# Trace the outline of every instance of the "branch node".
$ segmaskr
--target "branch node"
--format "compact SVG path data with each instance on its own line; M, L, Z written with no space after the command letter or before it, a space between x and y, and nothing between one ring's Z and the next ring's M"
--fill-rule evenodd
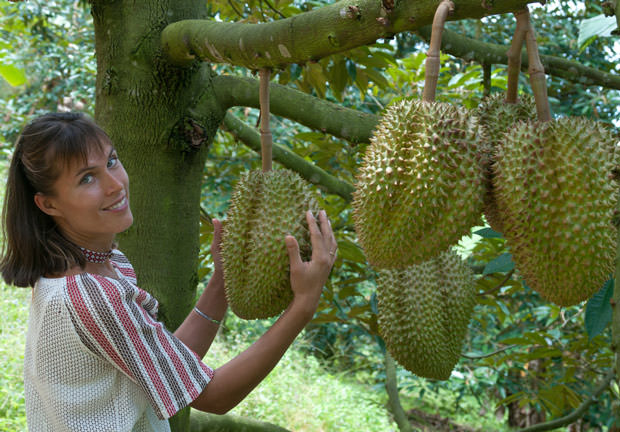
M354 5L349 5L349 6L340 10L340 15L342 18L351 19L355 19L360 20L361 18L361 12L359 7Z
M482 0L481 5L481 7L488 10L492 10L492 9L494 6L494 0Z
M385 17L377 17L376 20L378 22L384 26L388 26L389 24L389 20Z

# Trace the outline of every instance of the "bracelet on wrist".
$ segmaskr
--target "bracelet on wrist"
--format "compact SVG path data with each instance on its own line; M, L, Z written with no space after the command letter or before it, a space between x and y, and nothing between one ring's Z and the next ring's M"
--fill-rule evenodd
M213 318L203 312L196 307L193 308L194 312L195 312L203 318L219 326L220 324L221 326L221 321Z

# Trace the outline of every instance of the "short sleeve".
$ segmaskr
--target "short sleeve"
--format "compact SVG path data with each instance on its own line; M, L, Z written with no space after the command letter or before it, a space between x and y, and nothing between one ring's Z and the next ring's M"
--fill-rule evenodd
M159 418L164 419L168 418L195 400L213 377L213 370L203 363L198 356L165 328L163 324L157 321L142 307L147 293L126 281L113 279L91 274L81 274L67 278L67 306L78 335L87 348L96 355L108 361L143 390Z

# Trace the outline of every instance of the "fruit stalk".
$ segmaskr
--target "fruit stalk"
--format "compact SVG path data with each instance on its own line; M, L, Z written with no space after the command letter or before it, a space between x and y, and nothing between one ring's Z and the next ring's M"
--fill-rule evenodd
M512 40L511 46L507 52L508 66L508 76L507 83L506 102L514 104L517 103L518 93L518 83L521 65L521 53L527 30L527 24L522 18L521 20L517 19L516 28Z
M269 95L270 69L264 68L259 71L259 92L260 114L260 126L261 148L261 154L262 168L263 172L269 172L272 168L272 135L270 129L270 118Z
M425 76L425 82L423 94L423 100L427 102L434 102L440 67L440 51L442 35L446 19L449 14L453 13L454 9L454 3L450 0L442 0L437 9L433 20L430 44L425 65L426 69Z
M535 32L531 23L530 18L529 10L526 8L515 14L518 23L521 21L525 23L527 30L525 35L525 39L529 64L528 72L530 76L530 82L534 96L537 108L538 120L544 122L552 120L548 99L546 80L544 69L539 55Z

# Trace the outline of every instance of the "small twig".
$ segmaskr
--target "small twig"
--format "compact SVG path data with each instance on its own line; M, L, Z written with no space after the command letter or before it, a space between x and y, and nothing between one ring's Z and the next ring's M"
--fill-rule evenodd
M493 352L487 354L475 355L474 356L465 354L463 352L461 355L462 357L474 360L480 359L487 358L513 348L517 347L519 345L513 344L497 350Z
M278 14L281 18L287 18L284 14L274 7L269 1L270 0L264 0L265 2L268 6L273 12Z
M235 5L234 6L233 0L228 0L228 2L231 7L237 15L241 18L243 18L243 14L239 11Z
M513 36L511 46L507 52L508 66L508 75L506 97L506 103L516 103L518 95L518 82L521 65L521 53L527 30L527 23L522 19L517 18L517 22L515 32ZM516 12L514 17L517 17Z
M263 4L263 0L259 0L259 7L263 22L267 22L266 16L264 12L262 2Z
M483 90L484 88L483 95L484 97L488 97L491 93L492 81L492 64L486 62L482 64L483 74Z
M454 11L454 3L450 0L442 0L438 7L434 16L432 27L430 44L425 65L425 81L423 93L423 100L427 102L434 102L440 67L440 53L442 34L447 16Z
M608 387L615 375L613 368L608 371L608 372L599 385L590 396L590 397L583 402L580 406L571 413L567 415L545 423L541 423L520 430L517 432L535 432L553 430L574 422L582 417L591 404L595 402L597 397L605 391Z
M259 92L260 114L261 153L262 167L263 172L269 172L272 168L272 145L273 143L269 120L270 118L269 95L270 69L264 68L259 71Z
M478 293L477 296L481 296L494 293L496 291L497 291L502 288L507 281L511 278L514 272L514 269L509 271L501 282L496 286L491 289L488 290L481 293Z

